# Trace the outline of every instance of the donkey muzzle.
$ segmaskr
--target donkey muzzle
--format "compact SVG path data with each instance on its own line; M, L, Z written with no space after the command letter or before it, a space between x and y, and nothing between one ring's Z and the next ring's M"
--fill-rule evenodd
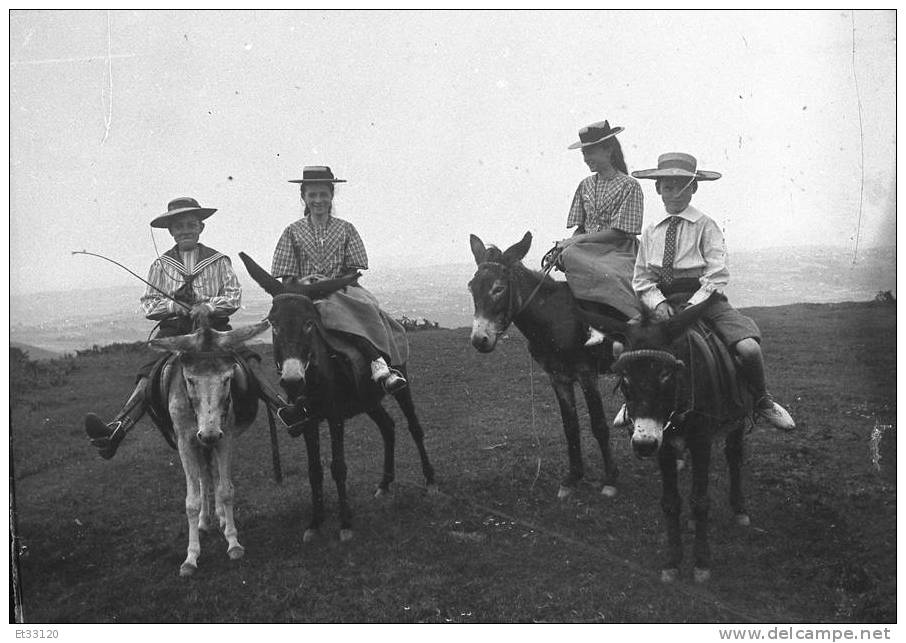
M471 342L474 348L483 353L488 353L493 351L496 345L499 334L496 324L485 318L474 318L473 323L471 337Z
M209 446L218 442L223 436L222 430L215 430L199 429L196 434L196 438L202 445Z
M631 444L633 451L638 458L646 458L654 456L658 451L663 440L664 424L653 419L649 418L638 418L634 420L633 431L631 438Z
M305 373L309 364L297 358L289 358L284 361L281 368L280 384L288 396L288 400L294 400L303 392L305 385Z

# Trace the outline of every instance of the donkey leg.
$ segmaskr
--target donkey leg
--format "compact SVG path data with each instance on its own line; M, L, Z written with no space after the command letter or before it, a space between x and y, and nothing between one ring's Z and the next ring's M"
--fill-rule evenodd
M658 457L663 486L661 504L667 532L667 554L665 563L661 573L662 582L672 582L676 580L683 555L680 528L680 519L681 501L678 488L678 477L676 465L676 453L674 447L668 443L662 445Z
M417 448L419 455L428 492L433 494L437 491L435 479L435 471L429 459L424 443L424 432L417 416L412 398L411 385L403 389L394 395L407 421L407 428ZM406 377L409 378L404 369L401 369Z
M353 535L351 527L351 511L346 487L347 471L347 466L345 462L344 445L344 426L342 418L332 418L328 420L331 437L331 473L337 489L340 517L340 532L339 537L341 541L345 542L352 539Z
M303 543L311 542L317 535L323 521L324 509L323 482L323 471L320 454L320 440L319 431L315 428L304 433L307 455L309 479L312 496L312 517L303 535Z
M213 521L212 512L215 512L222 525L222 518L219 506L216 505L214 492L215 486L213 479L211 465L211 452L198 447L195 452L199 462L199 466L201 497L201 502L198 523L199 529L203 531L209 531L213 526Z
M585 397L589 413L592 432L600 447L605 467L605 478L601 494L607 497L615 497L617 493L616 482L618 475L618 469L613 458L610 441L610 428L607 422L599 389L597 375L586 372L580 374L579 381Z
M744 494L742 488L742 467L744 460L744 424L740 421L735 424L727 434L724 449L730 475L730 504L735 516L736 525L745 526L750 526L750 518L746 510Z
M231 476L231 465L232 443L233 437L230 432L226 432L214 451L214 463L217 467L218 477L215 496L218 509L218 515L222 517L221 527L228 546L227 553L231 560L236 560L243 557L245 550L238 540L238 531L235 524L234 513L234 498L235 494Z
M559 500L565 499L573 493L584 474L581 452L578 418L573 380L564 374L552 373L550 379L556 395L560 410L566 439L569 461L569 473L562 479L558 495Z
M710 577L711 557L708 536L710 500L708 494L709 477L711 454L711 441L710 436L702 436L688 442L692 458L692 492L690 498L691 511L695 522L694 559L694 578L696 582L706 582Z
M188 539L187 556L180 568L180 576L191 576L197 569L197 561L200 554L199 523L199 518L202 502L202 495L200 465L198 455L192 447L180 441L178 447L186 479L186 493L185 506L189 535Z
M389 491L390 484L394 481L395 475L394 453L395 447L395 424L392 418L379 403L377 406L366 412L369 416L377 425L380 431L382 437L384 449L384 465L382 478L375 493L375 497L380 497L386 495Z

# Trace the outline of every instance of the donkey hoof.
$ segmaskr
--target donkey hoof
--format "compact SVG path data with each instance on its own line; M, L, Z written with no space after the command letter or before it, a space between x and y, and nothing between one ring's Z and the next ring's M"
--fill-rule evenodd
M384 499L388 498L390 494L389 489L383 488L379 486L376 490L374 494L374 498L379 499Z
M697 583L704 583L710 580L711 576L710 570L706 568L699 568L695 567L693 573L694 581Z
M304 531L303 536L303 543L310 543L317 539L318 535L318 530L309 528Z
M197 565L185 562L181 564L179 573L180 577L188 577L193 575L197 570Z
M751 523L749 515L745 513L740 513L735 515L735 520L737 525L743 527L748 527Z
M558 500L564 500L570 497L574 493L575 489L567 486L561 485L559 488L557 496Z
M616 487L612 485L604 485L601 490L601 495L610 498L616 497L618 492Z
M664 583L672 583L676 581L678 577L679 571L677 568L669 568L661 570L661 581Z
M347 542L353 539L353 529L341 529L339 533L339 538L340 542Z
M426 484L426 492L428 496L435 497L441 495L437 484L432 482Z
M236 560L240 559L244 556L245 550L243 546L237 544L236 546L229 548L227 553L230 560Z

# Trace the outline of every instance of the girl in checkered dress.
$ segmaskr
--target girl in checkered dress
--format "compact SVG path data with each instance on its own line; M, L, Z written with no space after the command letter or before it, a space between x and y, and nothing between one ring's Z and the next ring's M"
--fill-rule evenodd
M344 277L369 268L364 244L353 224L332 215L332 204L336 184L346 182L335 178L328 166L310 166L303 169L303 178L289 181L300 184L300 195L305 207L304 216L287 227L279 239L274 253L271 274L285 282L294 279L318 280ZM403 365L408 359L408 342L403 327L382 311L376 298L362 286L355 284L315 302L325 327L334 332L342 333L345 339L354 345L371 364L372 379L382 385L385 390L392 393L406 386L407 382L399 371L388 365Z
M585 178L577 188L568 216L567 228L575 227L574 235L557 243L562 250L560 262L572 291L581 307L621 319L629 319L639 313L638 301L632 289L631 279L638 246L637 235L642 231L643 197L639 182L629 176L621 148L616 136L624 128L610 126L606 120L582 128L579 132L579 141L571 145L569 149L581 148L584 160L593 174ZM590 327L588 345L600 344L605 337L598 331Z

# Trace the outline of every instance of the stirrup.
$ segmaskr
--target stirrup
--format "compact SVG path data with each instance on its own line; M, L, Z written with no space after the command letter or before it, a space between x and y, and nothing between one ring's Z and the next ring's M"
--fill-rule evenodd
M310 410L304 405L289 405L276 409L275 414L280 421L285 427L290 436L297 437L313 426L317 426L320 420L312 415Z

